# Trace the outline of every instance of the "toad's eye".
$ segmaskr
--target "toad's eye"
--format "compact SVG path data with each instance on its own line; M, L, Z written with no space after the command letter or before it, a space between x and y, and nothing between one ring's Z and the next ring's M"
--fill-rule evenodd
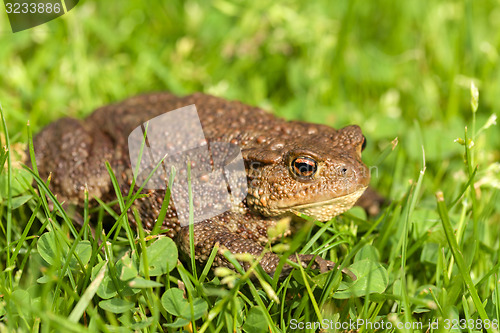
M367 143L366 137L364 135L363 137L363 141L361 150L363 151L366 147Z
M311 158L309 157L296 157L292 162L291 167L292 171L296 176L301 177L311 177L316 173L317 169L317 162Z

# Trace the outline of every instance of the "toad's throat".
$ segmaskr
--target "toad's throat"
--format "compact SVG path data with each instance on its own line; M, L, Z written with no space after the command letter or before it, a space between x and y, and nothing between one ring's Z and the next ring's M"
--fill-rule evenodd
M247 201L254 210L265 216L281 216L290 214L304 214L320 221L327 221L351 208L367 188L367 186L364 186L351 193L338 197L325 200L296 205L284 206L278 207L271 205L264 206L258 204L252 205L259 202L257 199L251 196L247 196Z
M300 213L314 218L320 221L327 221L336 216L346 211L352 207L363 193L367 187L363 187L353 192L343 196L323 201L299 205L288 208L289 211L293 213Z

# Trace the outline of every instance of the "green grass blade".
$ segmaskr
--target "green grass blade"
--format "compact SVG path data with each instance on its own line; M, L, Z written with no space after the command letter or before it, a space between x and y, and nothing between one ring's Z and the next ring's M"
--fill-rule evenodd
M436 195L439 215L440 215L445 234L449 245L462 277L466 285L481 319L485 322L489 319L477 292L477 290L471 278L469 269L466 265L460 249L453 231L453 228L450 221L447 208L444 199L444 194L441 192L437 192ZM491 328L486 330L489 333L494 333Z
M10 147L10 141L9 134L2 105L0 104L0 112L5 140L6 151L7 161L7 209L6 216L7 214L6 229L5 233L6 239L7 248L6 255L6 266L9 267L12 265L10 248L12 239L12 165ZM13 277L12 276L12 270L9 270L8 275L8 283L10 288L12 288Z
M104 265L99 272L96 277L85 291L73 310L68 317L68 320L76 323L79 321L85 310L89 305L92 299L96 293L99 286L104 278L107 269L107 265Z

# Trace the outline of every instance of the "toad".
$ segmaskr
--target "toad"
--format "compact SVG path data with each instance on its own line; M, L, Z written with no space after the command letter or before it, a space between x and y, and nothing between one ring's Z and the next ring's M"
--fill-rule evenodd
M269 242L268 230L284 218L304 214L320 221L327 221L351 208L366 189L370 180L368 169L360 159L366 141L359 127L352 125L338 130L327 126L297 121L285 121L259 108L200 93L182 97L167 93L154 93L130 98L118 103L99 108L84 120L63 118L47 126L34 139L35 156L40 176L45 179L52 173L50 188L60 201L77 206L84 206L84 188L88 189L89 197L110 201L117 198L105 164L107 160L121 182L121 191L126 194L131 190L137 190L138 186L133 183L127 138L133 130L148 120L165 113L192 104L196 105L206 142L226 142L239 146L244 162L248 184L248 193L243 201L237 202L232 209L194 224L193 229L195 257L201 263L207 260L215 244L234 253L247 253L258 256L265 252L259 263L265 272L273 274L279 263L281 256L263 249ZM154 226L165 198L165 189L143 190L146 194L132 203L138 211L143 228L150 231ZM173 238L182 252L190 254L189 227L179 224L174 202L170 202L163 223L167 235ZM300 254L298 258L304 267L309 264L324 271L333 267L333 263L318 256ZM231 267L226 258L218 252L213 265ZM132 224L137 223L130 209L129 220ZM297 263L297 255L291 255L289 259ZM290 265L285 265L284 271L290 270Z

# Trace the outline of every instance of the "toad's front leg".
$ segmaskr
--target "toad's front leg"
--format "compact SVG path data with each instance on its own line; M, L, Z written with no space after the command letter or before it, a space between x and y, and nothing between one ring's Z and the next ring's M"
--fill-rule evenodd
M208 259L216 243L221 249L228 249L232 254L248 253L256 257L260 256L264 250L263 244L268 236L262 234L267 232L266 228L260 227L258 222L247 216L242 220L245 222L234 222L234 218L241 217L240 214L231 213L227 214L223 214L217 217L194 224L193 229L193 236L195 251L195 256L197 260L203 263ZM298 257L302 265L306 267L310 264L313 269L320 269L321 272L325 272L334 268L336 264L332 262L315 255L305 255L299 254ZM259 263L265 272L272 276L278 267L281 257L271 252L266 252L263 256ZM189 239L189 227L183 227L178 235L178 243L182 251L187 254L190 254ZM217 253L213 264L218 267L226 267L234 269L233 265L220 253ZM284 278L293 268L290 264L285 264L280 276ZM240 262L244 269L248 269L250 265L248 262ZM295 254L289 257L290 261L297 262L297 257Z

